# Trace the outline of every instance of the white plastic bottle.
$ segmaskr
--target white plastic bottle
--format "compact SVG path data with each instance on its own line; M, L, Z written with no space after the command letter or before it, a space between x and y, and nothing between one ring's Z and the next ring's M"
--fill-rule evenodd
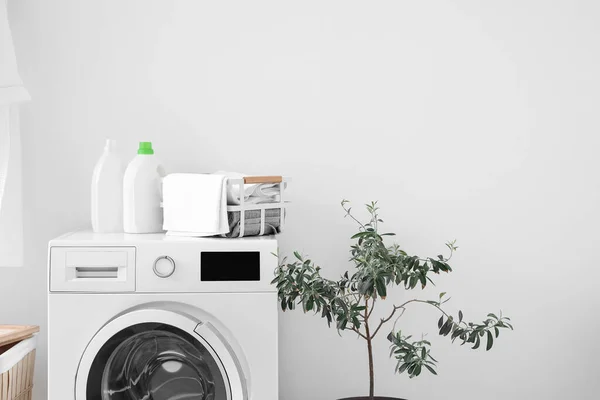
M163 231L163 212L160 206L161 200L161 181L165 174L164 170L155 157L151 142L140 142L137 156L128 164L123 181L123 228L126 233L155 233Z
M103 154L98 161L93 172L91 190L91 218L93 231L97 233L111 233L123 231L123 180L124 174L122 161L116 153L116 140L107 139Z

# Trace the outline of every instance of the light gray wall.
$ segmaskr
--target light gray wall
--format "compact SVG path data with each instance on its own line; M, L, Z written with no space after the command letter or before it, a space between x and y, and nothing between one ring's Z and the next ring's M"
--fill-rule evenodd
M461 248L454 260L455 272L439 279L437 288L421 295L451 292L450 310L477 319L499 309L512 316L517 329L513 334L503 333L491 353L454 346L435 336L436 313L419 307L407 312L400 324L407 333L429 332L440 366L438 378L426 375L414 380L394 375L383 335L377 343L377 392L417 400L441 399L595 399L600 388L596 358L600 357L597 286L600 275L597 258L599 208L600 88L600 3L591 0L445 1L246 1L224 2L170 1L10 0L9 9L22 74L34 100L24 107L22 124L26 226L26 267L0 271L0 321L46 324L45 277L46 243L52 236L89 223L89 178L106 136L117 138L125 156L132 157L138 140L154 140L157 153L170 171L236 170L251 173L280 173L294 177L288 233L280 239L283 253L296 248L316 258L332 279L347 268L349 237L356 229L337 206L342 197L360 203L380 199L385 227L398 233L397 240L410 252L434 255L443 250L443 241L456 238ZM340 338L319 319L296 312L281 315L281 400L326 400L366 392L365 346L350 334ZM45 344L42 339L39 356L36 399L44 398ZM395 300L413 295L401 291L381 305L382 315Z

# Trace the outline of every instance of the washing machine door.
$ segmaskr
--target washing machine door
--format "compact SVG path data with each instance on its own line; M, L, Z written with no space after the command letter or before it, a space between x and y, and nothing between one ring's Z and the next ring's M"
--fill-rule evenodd
M75 400L160 400L177 399L210 400L248 400L248 385L243 356L234 350L232 344L210 320L203 320L187 312L151 306L130 310L113 319L100 329L87 346L80 361L75 381Z

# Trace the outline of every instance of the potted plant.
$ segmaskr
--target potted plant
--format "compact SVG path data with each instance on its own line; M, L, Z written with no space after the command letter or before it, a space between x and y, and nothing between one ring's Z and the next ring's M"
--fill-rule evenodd
M429 283L434 284L430 275L453 271L448 262L457 248L454 242L446 243L450 253L447 258L441 255L425 258L408 254L395 244L389 246L383 242L385 237L394 233L380 233L379 226L383 221L379 218L377 202L366 204L370 219L364 224L354 216L345 199L341 204L345 212L345 217L350 217L358 226L358 232L352 237L355 241L351 247L351 261L355 266L353 273L345 272L337 282L321 276L320 269L312 260L305 258L298 252L294 252L295 259L289 263L286 257L281 260L272 283L276 285L282 310L294 309L299 304L305 313L312 311L328 321L329 326L333 325L340 331L351 331L366 341L369 370L369 395L365 397L354 397L346 399L385 400L394 398L374 396L373 340L382 330L385 325L394 321L393 327L386 337L392 345L390 355L397 360L396 373L407 373L412 379L426 370L436 375L436 361L430 354L431 343L425 339L413 340L396 329L396 323L409 305L422 304L435 308L441 315L437 323L439 334L477 349L485 341L485 350L490 350L501 329L513 329L509 318L491 313L481 323L465 322L462 310L455 316L445 311L443 306L448 300L442 292L436 300L412 298L392 307L386 317L374 322L373 309L385 299L389 288L402 285L406 290L412 290L419 286L424 289Z

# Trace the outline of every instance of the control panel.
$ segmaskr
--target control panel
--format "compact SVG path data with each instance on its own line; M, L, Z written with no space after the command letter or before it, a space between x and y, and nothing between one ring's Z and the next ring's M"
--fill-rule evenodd
M50 242L49 257L49 289L53 292L170 292L174 293L231 292L270 292L277 289L270 283L279 260L272 254L277 252L277 241L273 238L252 238L236 239L214 238L171 238L161 235L88 234L63 237Z

